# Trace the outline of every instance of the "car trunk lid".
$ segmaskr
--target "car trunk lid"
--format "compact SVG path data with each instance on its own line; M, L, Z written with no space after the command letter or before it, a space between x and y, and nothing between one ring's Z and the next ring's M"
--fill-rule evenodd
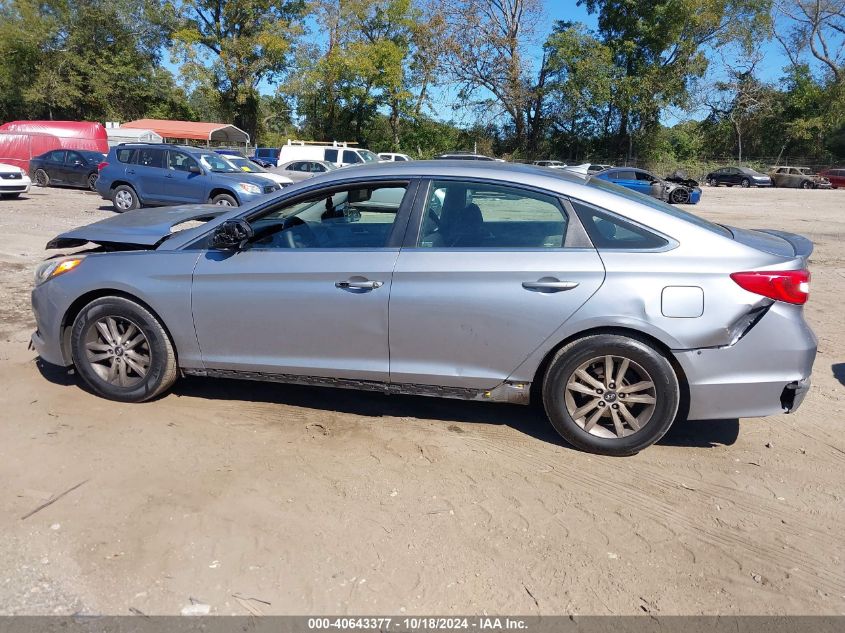
M800 235L776 230L762 229L749 230L729 226L728 228L731 232L735 241L767 253L787 258L801 257L805 262L813 250L813 242Z

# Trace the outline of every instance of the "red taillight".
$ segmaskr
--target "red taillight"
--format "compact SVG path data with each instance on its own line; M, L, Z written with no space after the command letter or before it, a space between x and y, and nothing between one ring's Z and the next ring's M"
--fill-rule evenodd
M777 300L799 305L806 303L809 293L810 272L806 270L790 270L786 271L761 271L732 273L731 277L739 286L748 291Z
M105 162L100 162L98 165L98 172L103 170L103 169L109 165L109 163L104 161Z

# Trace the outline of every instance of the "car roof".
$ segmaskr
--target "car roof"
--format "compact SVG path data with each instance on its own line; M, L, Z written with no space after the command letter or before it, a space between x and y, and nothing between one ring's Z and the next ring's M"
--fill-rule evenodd
M519 182L544 188L557 189L557 183L566 183L578 184L586 182L586 176L564 170L548 170L532 165L483 161L440 160L376 163L357 165L334 171L320 177L325 183L330 179L345 180L353 175L360 178L383 177L409 178L413 177L430 178L466 178L496 180L504 183L513 182L513 176L518 174L524 177Z

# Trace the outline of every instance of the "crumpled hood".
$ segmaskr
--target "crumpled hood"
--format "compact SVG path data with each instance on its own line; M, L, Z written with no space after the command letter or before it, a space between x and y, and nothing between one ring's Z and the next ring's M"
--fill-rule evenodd
M81 246L89 242L105 245L130 245L142 247L154 247L171 234L173 227L181 223L191 221L207 221L232 210L232 208L208 205L186 205L182 206L136 209L60 234L47 243L46 249L68 248Z

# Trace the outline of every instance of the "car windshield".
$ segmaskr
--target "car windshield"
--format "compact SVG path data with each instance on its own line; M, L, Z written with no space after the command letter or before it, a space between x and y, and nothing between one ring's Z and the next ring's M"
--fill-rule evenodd
M379 158L369 150L362 149L357 151L365 163L366 162L379 162Z
M200 157L200 161L204 167L215 173L233 173L241 171L241 169L230 162L222 156L217 154L202 154Z
M243 157L227 156L226 159L239 170L251 173L269 173L265 169L248 159Z
M676 218L681 219L718 234L731 237L732 233L727 229L691 213L681 210L676 207L652 197L632 190L596 177L590 177L586 184L592 187L605 190L614 194L648 206Z

